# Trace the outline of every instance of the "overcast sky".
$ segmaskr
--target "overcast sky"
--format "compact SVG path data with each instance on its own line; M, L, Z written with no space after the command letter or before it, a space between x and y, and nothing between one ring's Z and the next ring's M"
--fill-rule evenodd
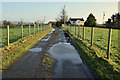
M102 23L103 21L103 12L107 13L106 14L105 19L106 20L111 17L111 15L118 12L118 0L108 0L110 1L114 1L112 2L87 2L89 0L86 0L86 2L82 2L84 0L77 2L70 2L70 0L68 0L69 2L40 2L41 1L39 0L39 2L30 2L34 0L28 0L30 1L28 2L14 2L15 1L11 2L8 2L8 0L4 0L2 3L2 20L3 20L7 19L5 20L16 21L20 21L21 18L25 20L23 21L30 21L43 20L43 19L45 15L45 19L46 23L47 21L56 19L60 14L61 10L65 4L67 12L67 15L70 17L83 17L86 21L86 19L90 13L93 13L96 18L98 23ZM9 0L11 1L13 0L11 0ZM21 0L17 0L19 1ZM38 0L35 0L36 1ZM44 0L41 0L42 1Z

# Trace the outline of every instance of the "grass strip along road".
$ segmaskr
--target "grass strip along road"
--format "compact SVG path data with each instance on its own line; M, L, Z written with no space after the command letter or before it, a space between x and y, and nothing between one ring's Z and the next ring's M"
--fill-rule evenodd
M97 51L93 48L91 48L89 43L87 41L83 40L82 39L77 37L77 36L74 35L74 33L70 32L67 30L63 28L64 31L68 34L69 34L69 35L71 38L73 42L75 47L78 51L83 59L84 61L85 59L85 63L86 61L88 65L96 72L97 72L98 76L99 76L103 79L105 78L113 80L119 80L120 78L120 66L115 64L111 61L108 60L104 58L99 56Z

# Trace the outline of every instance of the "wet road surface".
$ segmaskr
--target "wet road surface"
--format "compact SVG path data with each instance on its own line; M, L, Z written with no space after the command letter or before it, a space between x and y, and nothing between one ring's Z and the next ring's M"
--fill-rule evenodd
M60 31L59 36L59 42L51 47L48 52L50 53L52 57L54 57L57 62L56 63L54 73L55 71L54 77L57 78L95 78L95 76L93 76L93 75L90 71L86 64L84 64L81 58L80 57L80 56L77 51L72 44L68 42L71 42L69 38L70 37L65 37L65 35L63 31L62 30L58 30Z
M57 41L55 40L58 40L57 35L58 37L57 32L58 31L54 32L54 28L53 31L52 31L44 38L39 42L32 48L19 59L12 64L9 68L3 71L2 76L4 78L44 78L45 76L45 75L42 69L43 69L42 62L44 55L45 53L46 55L47 51L51 46L51 45L55 44L53 43Z
M72 44L69 38L70 37L65 37L65 36L64 32L60 29L56 29L55 32L53 28L53 31L49 34L37 44L29 51L23 56L19 59L12 65L6 70L3 73L3 78L44 78L44 75L41 70L42 64L43 54L47 53L51 55L51 57L52 57L56 60L54 66L53 71L54 73L52 74L54 78L95 78L95 77L87 66L88 65L84 64L77 51Z

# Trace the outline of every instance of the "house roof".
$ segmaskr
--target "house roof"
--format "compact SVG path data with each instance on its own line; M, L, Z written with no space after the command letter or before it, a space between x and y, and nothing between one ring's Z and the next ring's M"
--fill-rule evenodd
M84 19L82 18L77 17L79 18L75 17L72 18L71 16L69 20L73 21L77 21L78 20L84 21Z
M50 20L47 22L56 22L56 20Z

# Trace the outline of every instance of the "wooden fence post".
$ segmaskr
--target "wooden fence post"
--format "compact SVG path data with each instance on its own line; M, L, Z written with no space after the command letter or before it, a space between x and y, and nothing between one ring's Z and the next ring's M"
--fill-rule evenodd
M42 32L44 30L43 27L43 22L42 25Z
M30 23L29 25L29 36L30 34Z
M72 33L74 33L74 26L71 26Z
M9 46L9 25L7 25L7 46Z
M80 30L80 26L78 26L78 36L79 38Z
M39 23L38 25L38 34L39 32Z
M45 31L46 27L44 24L44 29Z
M110 49L111 39L112 29L110 27L109 32L108 38L108 42L107 55L107 59L110 59Z
M71 25L70 27L70 33L71 31Z
M42 23L40 26L40 33L42 30Z
M34 23L34 36L35 34L35 27L36 25Z
M70 27L70 33L71 31L71 25Z
M67 24L67 28L69 32L69 26Z
M93 42L94 32L94 27L92 27L91 30L91 46L93 46Z
M83 41L85 38L85 30L83 25Z
M75 36L76 34L76 24L75 26Z
M23 40L23 23L21 26L21 37Z

